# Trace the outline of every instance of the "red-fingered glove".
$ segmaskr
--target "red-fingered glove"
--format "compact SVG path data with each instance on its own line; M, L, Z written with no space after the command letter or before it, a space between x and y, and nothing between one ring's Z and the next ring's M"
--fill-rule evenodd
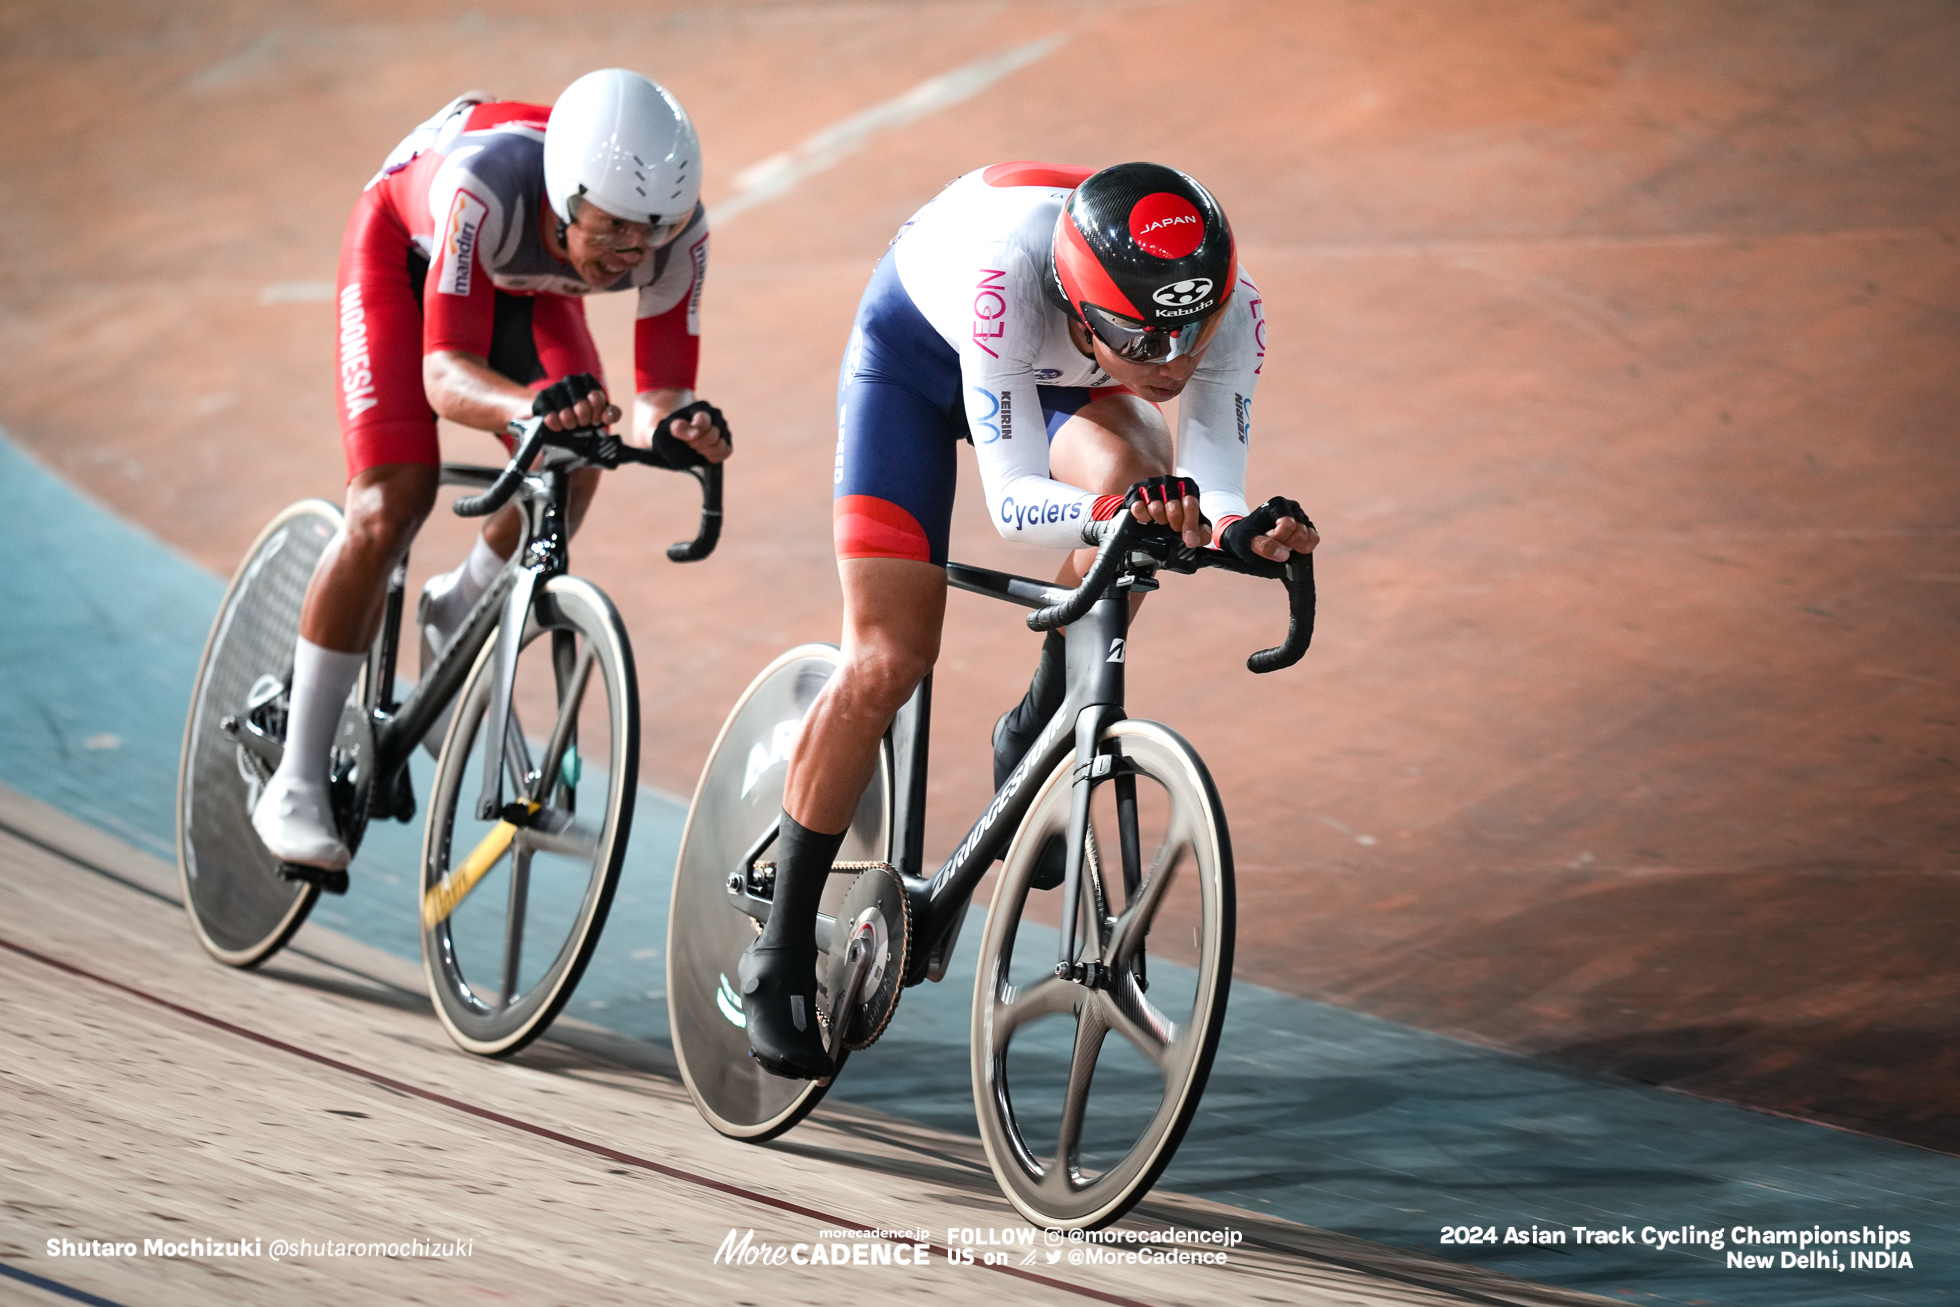
M1092 507L1092 519L1100 521L1113 518L1117 512L1138 501L1163 502L1186 498L1197 499L1201 493L1194 478L1178 475L1149 477L1134 483L1125 495L1104 495L1097 498Z

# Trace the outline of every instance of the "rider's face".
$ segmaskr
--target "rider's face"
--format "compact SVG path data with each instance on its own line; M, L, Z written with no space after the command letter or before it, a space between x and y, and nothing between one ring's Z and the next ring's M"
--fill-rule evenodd
M680 224L652 224L633 222L615 217L588 201L580 205L577 219L567 227L565 237L566 259L585 282L596 288L611 286L678 233Z
M1133 362L1115 354L1098 338L1077 323L1070 324L1079 348L1085 343L1092 346L1094 360L1116 383L1127 386L1153 403L1162 403L1177 398L1191 378L1216 332L1215 323L1223 318L1221 313L1207 327L1203 344L1194 352L1158 362Z

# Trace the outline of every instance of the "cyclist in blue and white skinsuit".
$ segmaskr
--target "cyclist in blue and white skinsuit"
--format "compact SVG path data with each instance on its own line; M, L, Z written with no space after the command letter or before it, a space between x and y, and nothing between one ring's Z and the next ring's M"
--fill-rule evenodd
M748 1034L759 1061L778 1074L816 1078L831 1073L814 1010L814 914L831 863L875 764L881 734L936 659L946 591L946 554L959 439L973 442L993 526L1009 540L1073 551L1057 579L1072 587L1091 558L1083 529L1124 509L1181 532L1186 543L1281 561L1319 541L1297 504L1278 498L1249 512L1243 488L1253 391L1265 356L1265 329L1259 290L1238 266L1230 227L1213 197L1185 174L1154 164L1124 164L1101 171L1025 162L999 165L959 178L905 225L866 288L840 375L833 520L845 609L841 664L811 710L788 764L772 916L740 967ZM996 785L1062 702L1063 640L1051 633L1027 697L996 726ZM1181 397L1175 440L1156 405Z

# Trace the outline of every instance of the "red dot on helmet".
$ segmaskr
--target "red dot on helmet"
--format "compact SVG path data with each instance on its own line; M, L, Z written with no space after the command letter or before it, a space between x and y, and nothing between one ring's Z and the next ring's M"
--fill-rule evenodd
M1140 248L1153 256L1166 259L1179 258L1189 254L1201 243L1204 233L1204 222L1197 209L1185 198L1166 192L1157 192L1144 197L1133 206L1129 216L1129 232Z

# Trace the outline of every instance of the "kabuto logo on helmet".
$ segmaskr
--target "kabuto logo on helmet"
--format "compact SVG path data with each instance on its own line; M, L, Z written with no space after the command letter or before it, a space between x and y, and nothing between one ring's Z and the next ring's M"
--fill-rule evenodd
M1183 197L1160 191L1145 196L1132 207L1128 220L1130 236L1144 252L1162 259L1182 258L1195 250L1204 239L1204 222L1197 209Z
M1211 294L1213 283L1206 277L1175 282L1162 287L1153 292L1152 299L1158 304L1172 308L1181 308L1204 299Z

